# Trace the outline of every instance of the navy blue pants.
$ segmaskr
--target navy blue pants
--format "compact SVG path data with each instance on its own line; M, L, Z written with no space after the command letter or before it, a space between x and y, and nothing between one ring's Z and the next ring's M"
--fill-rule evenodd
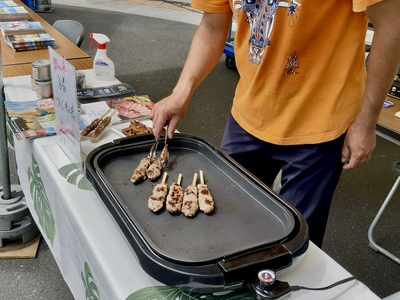
M333 195L342 171L341 152L344 138L344 134L335 140L318 144L313 144L286 146L277 145L265 142L256 138L245 131L238 124L230 114L227 122L222 142L221 149L228 154L255 176L270 187L280 170L282 170L280 196L297 208L307 221L311 241L321 248L327 223L329 211Z

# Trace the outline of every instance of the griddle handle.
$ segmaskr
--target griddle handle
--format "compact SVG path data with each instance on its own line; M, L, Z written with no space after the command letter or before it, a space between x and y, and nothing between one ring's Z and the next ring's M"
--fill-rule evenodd
M236 255L232 257L226 257L222 260L218 262L219 266L225 274L225 284L231 284L244 281L242 280L252 281L259 271L263 269L279 270L291 265L293 259L291 254L282 244L277 244L270 248L261 250L256 252L252 252L248 254Z
M128 137L124 137L117 139L113 141L114 145L131 145L133 142L133 140L135 144L141 144L139 143L147 144L151 144L151 145L153 144L148 142L154 140L155 142L155 139L152 133L147 133L149 134L142 134L134 136Z

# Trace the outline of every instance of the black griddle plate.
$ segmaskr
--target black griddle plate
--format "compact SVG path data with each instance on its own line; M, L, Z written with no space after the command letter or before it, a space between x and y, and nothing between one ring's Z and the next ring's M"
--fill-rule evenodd
M248 256L248 254L274 248L281 258L282 266L277 265L277 269L286 267L294 255L288 255L280 244L292 238L294 231L299 231L299 223L303 228L305 223L293 208L279 198L230 159L205 141L195 137L176 133L173 139L168 141L170 155L167 181L168 185L177 180L179 173L183 175L182 185L185 189L192 181L194 173L202 170L215 201L216 208L210 216L199 211L195 217L188 218L180 214L171 214L164 208L161 212L153 213L147 208L147 200L152 193L153 188L161 179L153 182L148 179L135 185L130 182L130 177L142 158L147 156L155 138L151 135L121 139L101 147L89 154L86 165L86 175L93 184L134 247L146 252L146 256L154 256L169 267L190 266L202 270L206 266L218 264L226 272L233 268L238 268L236 258L234 263L227 263L227 258ZM301 227L302 235L300 248L304 248L305 244L309 240ZM257 255L249 260L265 260ZM158 148L157 156L164 145L160 142ZM258 263L251 261L250 266ZM180 278L179 283L187 280Z

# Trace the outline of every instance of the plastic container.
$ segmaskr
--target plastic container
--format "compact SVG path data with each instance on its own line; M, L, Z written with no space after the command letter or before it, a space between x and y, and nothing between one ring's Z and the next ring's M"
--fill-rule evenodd
M93 66L94 78L98 80L111 81L115 79L115 68L114 64L111 59L107 57L106 43L111 41L106 35L97 33L90 33L90 38L97 42L97 51L94 59Z

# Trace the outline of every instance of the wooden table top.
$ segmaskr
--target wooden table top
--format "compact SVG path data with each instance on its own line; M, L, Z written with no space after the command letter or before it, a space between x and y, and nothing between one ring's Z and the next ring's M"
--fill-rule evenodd
M397 140L400 141L400 118L394 116L396 112L400 112L400 99L395 98L390 96L386 97L389 101L393 102L394 106L386 108L382 108L379 119L378 120L378 124L377 129Z
M32 73L32 64L30 63L26 63L24 64L13 65L3 66L2 68L3 76L4 78L9 77L21 76L26 75L31 75ZM90 58L81 58L79 59L71 59L67 61L72 64L75 68L77 70L93 69L93 60Z
M90 56L78 47L72 42L37 14L31 10L23 3L19 0L12 0L17 4L25 7L25 8L29 13L31 21L39 21L44 28L46 32L50 34L55 40L58 47L54 49L57 53L64 57L68 60L73 59L90 58ZM4 68L4 66L24 64L31 63L37 60L49 59L49 52L47 49L39 50L15 52L6 43L2 37L1 39L1 46L2 64Z

